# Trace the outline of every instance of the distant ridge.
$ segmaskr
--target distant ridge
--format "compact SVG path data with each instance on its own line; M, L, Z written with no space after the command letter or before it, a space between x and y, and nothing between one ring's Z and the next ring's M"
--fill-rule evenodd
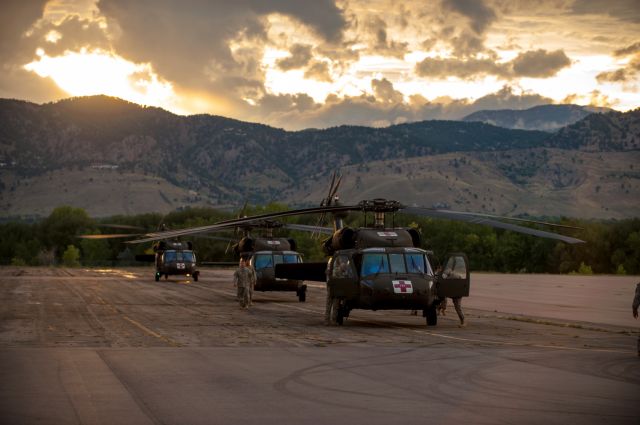
M201 205L232 207L246 200L257 205L275 201L299 205L317 204L329 174L339 168L345 175L341 192L345 201L376 197L391 197L408 204L449 206L456 209L506 214L570 215L582 217L623 217L633 213L640 201L639 147L640 136L639 111L590 115L556 133L502 128L481 122L425 121L380 128L350 126L292 131L210 115L179 116L156 107L146 107L103 95L68 99L43 105L0 98L0 216L46 216L57 205L66 204L85 208L94 216L148 212L166 212L179 208Z
M535 130L553 132L563 127L574 123L593 113L601 113L613 111L611 109L589 106L583 106L568 104L561 105L542 105L523 110L514 110L510 109L498 110L484 110L475 112L461 119L467 122L481 122L505 128L527 130Z

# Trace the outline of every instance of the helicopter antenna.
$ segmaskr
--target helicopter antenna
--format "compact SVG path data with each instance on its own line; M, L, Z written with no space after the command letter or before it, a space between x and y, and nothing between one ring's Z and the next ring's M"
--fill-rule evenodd
M236 220L247 216L245 214L248 203L248 202L246 199L242 207L239 211L236 216ZM235 227L234 228L234 239L237 239L238 234L241 229L239 229L241 228L237 226ZM225 254L227 254L231 248L232 246L232 240L229 240L229 241L225 250ZM243 236L248 236L248 231L246 228L244 232L243 231Z
M327 196L321 200L320 207L328 206L335 206L339 205L339 197L336 195L342 180L342 175L339 175L336 170L332 173L332 177ZM342 217L334 215L334 231L335 231L343 227ZM320 217L315 227L323 227L326 216L326 213L323 212ZM313 236L317 239L320 235L319 232L314 232Z

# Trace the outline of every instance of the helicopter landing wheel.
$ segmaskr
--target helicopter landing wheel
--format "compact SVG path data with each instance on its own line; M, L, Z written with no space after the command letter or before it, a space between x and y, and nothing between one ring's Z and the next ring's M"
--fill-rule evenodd
M196 283L198 281L199 273L197 272L193 274L193 279Z
M437 325L437 311L435 306L431 306L424 311L426 319L426 322L427 326L433 326Z
M167 279L168 281L168 276L170 275L166 274L164 276L166 281Z
M300 303L301 302L306 302L306 289L307 289L306 285L304 285L297 290L297 295Z
M160 278L160 274L158 273L156 273L155 276L155 281L158 282Z

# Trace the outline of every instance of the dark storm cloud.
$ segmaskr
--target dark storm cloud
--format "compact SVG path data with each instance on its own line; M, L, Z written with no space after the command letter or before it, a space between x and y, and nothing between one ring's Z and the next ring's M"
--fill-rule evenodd
M337 43L341 40L346 23L341 11L329 0L306 2L275 0L239 0L231 2L223 0L194 0L186 2L177 2L169 0L100 0L98 4L100 11L117 30L118 36L114 41L115 48L123 57L136 62L150 62L161 76L191 90L209 90L225 96L239 108L242 104L240 98L255 92L257 86L263 85L264 77L260 62L267 37L265 17L273 12L288 16L308 27L328 42ZM241 40L248 46L240 50L232 50L230 43L235 40Z
M77 16L73 15L67 17L61 22L57 24L49 22L42 22L35 28L30 36L31 41L34 47L39 46L43 48L48 56L57 56L62 54L66 51L78 51L84 47L93 49L98 48L108 50L110 47L110 43L103 29L100 27L98 22L81 19ZM49 42L45 40L46 36L52 31L57 32L61 37L55 42Z
M508 79L520 77L531 77L538 78L551 77L563 68L570 65L571 61L562 50L550 52L540 49L539 50L523 52L511 61L502 63L497 62L493 59L477 58L468 59L444 58L427 58L417 64L415 68L416 74L423 77L443 78L454 76L464 79L470 79L489 75L493 75Z
M575 0L571 6L571 12L576 14L607 15L620 20L636 23L640 23L640 5L638 0L612 0L608 1L596 0Z
M258 106L262 111L291 111L302 112L316 108L318 106L311 97L303 93L299 93L297 94L283 94L279 95L267 94L260 99Z
M427 58L417 64L415 68L416 74L421 77L446 78L449 76L454 76L465 79L487 75L496 75L505 76L505 68L494 61L489 59L474 59L462 60L451 58Z
M390 39L387 30L387 23L379 17L376 16L369 19L366 26L370 34L372 40L371 45L371 53L379 55L399 58L403 58L406 53L408 53L408 43L404 42L398 42Z
M563 68L571 64L570 60L562 50L557 50L552 52L548 52L542 49L521 53L511 62L514 76L539 78L546 77L550 77L554 75Z
M284 71L301 68L306 66L310 61L312 57L311 47L310 45L294 44L290 49L290 56L276 61L276 64L278 68Z
M443 0L435 3L421 3L416 14L421 21L416 24L421 26L428 46L433 46L435 39L439 44L451 46L452 56L460 59L465 58L472 58L480 53L487 54L493 53L485 45L487 33L493 24L497 22L498 16L490 2L479 0Z
M453 49L453 55L458 58L472 57L479 53L485 53L489 52L485 47L484 42L484 38L468 31L462 31L461 33L448 39Z
M25 34L34 23L42 17L47 0L35 1L7 0L2 2L0 17L0 61L4 64L13 57L17 55L23 55L22 47L22 43L26 36ZM28 56L34 53L29 51Z
M52 80L48 78L44 79L31 72L24 70L23 65L35 59L35 51L37 47L34 43L34 37L27 35L33 24L39 20L43 14L46 0L38 1L3 0L0 9L0 71L2 76L0 80L0 97L16 98L39 102L44 102L64 97L64 93L58 88Z
M323 82L332 82L333 80L330 74L329 69L329 65L327 62L314 61L310 65L305 71L304 76L307 79L312 79Z
M496 20L497 16L494 10L490 7L486 5L484 1L480 0L442 0L442 7L445 12L454 12L466 17L470 23L470 28L477 34L483 34L489 26Z
M385 103L403 103L403 96L401 92L395 90L391 82L384 78L380 80L376 79L372 79L371 85L376 99Z
M614 51L614 55L618 57L622 57L637 53L640 53L640 42L637 42L631 45Z

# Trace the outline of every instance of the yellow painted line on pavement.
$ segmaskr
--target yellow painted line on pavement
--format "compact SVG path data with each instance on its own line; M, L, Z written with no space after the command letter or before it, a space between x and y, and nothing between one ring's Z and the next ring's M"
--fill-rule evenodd
M180 344L174 341L169 338L158 333L152 330L138 322L126 316L123 316L123 319L129 322L141 330L150 335L163 341L164 341L172 346L177 347L181 346Z

